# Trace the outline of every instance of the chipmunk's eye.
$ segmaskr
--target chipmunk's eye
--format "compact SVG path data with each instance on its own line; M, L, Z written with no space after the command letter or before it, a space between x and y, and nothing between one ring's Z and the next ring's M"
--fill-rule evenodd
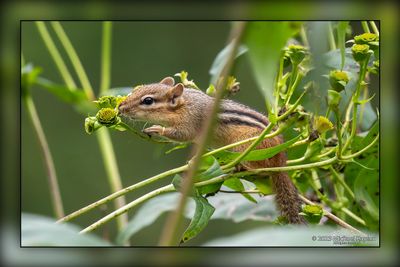
M142 100L142 104L146 105L150 105L154 103L154 99L151 97L147 97Z

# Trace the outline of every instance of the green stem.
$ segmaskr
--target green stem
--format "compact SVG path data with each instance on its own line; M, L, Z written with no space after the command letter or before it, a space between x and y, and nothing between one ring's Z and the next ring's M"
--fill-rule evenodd
M278 167L262 168L239 172L237 174L242 176L256 174L272 172L282 172L298 170L308 169L320 167L330 165L338 161L336 156L329 159L322 161L311 163L299 165L289 166Z
M172 184L170 184L152 191L131 202L128 204L111 213L84 229L79 233L83 234L92 231L111 220L125 213L136 206L154 197L164 193L177 191ZM221 182L225 180L230 177L230 175L224 174L202 182L196 183L193 186L198 187Z
M369 55L367 57L360 67L360 73L359 78L355 92L352 99L353 105L353 110L352 127L350 136L347 140L343 148L342 152L344 152L348 147L355 136L356 135L357 127L357 108L359 104L359 97L362 84L365 78L367 68L369 59Z
M44 22L38 21L36 24L38 30L44 42L60 73L67 86L70 90L76 90L76 85L63 60L50 35L48 31Z
M353 192L350 188L346 183L341 175L338 173L336 171L331 165L329 168L332 174L333 174L337 181L339 181L339 182L351 197L353 199L355 199L355 196Z
M246 148L239 156L229 163L223 167L227 169L235 166L239 163L240 163L243 158L249 153L263 140L267 133L271 130L274 125L273 123L270 123L262 132L255 141Z
M300 35L304 46L307 47L309 47L309 41L308 43L307 35L305 29L304 24L303 24L300 31Z
M342 154L342 150L343 144L341 132L341 124L339 110L337 106L334 110L334 112L336 119L336 133L338 140L338 148L336 152L337 157L340 159L341 159Z
M57 221L59 223L69 221L95 208L128 193L165 178L167 177L187 170L188 164L180 167L173 169L154 176L135 184L118 191L89 205L74 212Z
M98 129L96 137L97 137L106 171L109 184L112 192L116 192L122 189L122 185L117 163L114 151L109 133L107 129ZM124 216L118 219L118 227L120 230L124 228L128 221L128 216ZM122 207L126 203L124 198L120 198L122 199L117 199L115 204L116 208Z
M299 78L298 72L299 64L293 64L292 67L292 72L290 76L290 80L287 92L286 98L284 104L287 105L290 101L290 99L294 91L295 87L295 85L297 86Z
M330 50L336 50L336 45L333 31L331 23L329 21L328 26L328 39L330 47Z
M133 201L126 205L122 206L118 209L99 220L81 231L80 230L80 234L83 234L92 231L100 226L113 219L121 215L122 214L126 214L127 211L136 206L142 203L147 200L152 198L163 193L172 192L176 190L174 188L172 184L165 186L146 194L139 198Z
M346 208L344 207L342 207L341 210L342 211L349 216L361 224L365 226L366 226L366 225L365 221Z
M362 29L363 27L364 32L369 33L370 33L370 31L367 21L361 21Z
M300 102L308 90L304 90L297 100L296 101L285 113L278 117L277 121L280 121L284 119L292 113L297 107L300 103Z
M56 218L60 218L64 216L64 211L59 187L55 168L54 163L47 140L40 121L36 108L32 99L29 93L25 92L23 96L23 100L25 104L39 142L42 152L44 158L44 162L46 166L47 173L53 207L54 213Z
M68 37L59 22L53 21L51 24L62 44L69 57L83 88L84 92L85 92L88 99L89 100L94 100L95 98L92 87L87 76L85 71L77 54Z
M112 22L108 21L104 22L103 23L103 27L102 48L102 57L101 74L100 95L109 89L110 85L111 63L110 65L111 60L112 28Z
M379 36L379 31L374 21L369 21L369 22L374 33L378 36Z
M344 160L348 160L351 159L360 155L366 151L374 145L375 145L375 144L379 139L379 133L372 142L365 147L359 151L355 153L350 155L342 156L343 161Z

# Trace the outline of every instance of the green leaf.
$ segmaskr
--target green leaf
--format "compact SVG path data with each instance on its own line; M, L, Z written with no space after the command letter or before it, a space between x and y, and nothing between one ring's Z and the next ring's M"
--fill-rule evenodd
M291 27L290 22L249 22L246 29L246 33L245 42L249 50L249 54L250 62L253 68L256 80L260 89L266 100L267 107L271 107L274 99L273 92L275 78L278 68L278 64L282 49L284 47L288 40L296 31Z
M225 181L224 181L223 185L238 192L244 191L245 189L245 188L242 182L237 178L231 178ZM247 199L252 202L257 203L257 202L250 194L246 193L241 193L241 195Z
M78 104L83 101L87 100L86 96L83 90L71 90L67 87L63 85L56 84L49 80L41 77L39 77L36 83L44 88L64 102L69 103Z
M379 181L378 160L374 157L369 157L368 162L364 163L367 167L372 168L377 168L373 171L361 168L358 174L355 179L354 185L354 189L355 197L357 202L361 207L361 213L363 216L363 218L370 217L377 223L379 220L379 199L375 193L379 191ZM369 216L366 216L366 212Z
M342 70L345 64L345 40L346 32L349 22L347 21L339 21L337 27L337 31L338 45L340 50L341 56L341 67L340 69Z
M155 222L159 216L168 211L174 210L179 200L180 194L178 193L170 193L172 194L167 194L156 197L148 201L140 207L140 208L129 222L127 226L119 233L116 239L116 244L123 245L127 241L136 233ZM188 207L193 208L191 204L189 204L193 201L188 202ZM139 245L138 243L133 245Z
M247 177L246 180L253 183L256 187L256 189L260 191L263 194L268 195L273 193L272 185L270 179L267 178L269 177L261 176L256 176L254 177Z
M81 246L110 246L114 245L91 234L80 235L78 231L82 230L77 226L69 223L57 224L55 223L55 219L36 214L22 213L21 218L21 246L75 246L73 247Z
M22 94L25 94L28 89L35 83L39 75L42 71L43 70L39 67L36 67L32 64L27 64L21 68L21 84Z
M188 227L184 233L181 239L181 243L187 242L189 240L197 236L207 225L211 217L215 210L213 206L208 203L207 199L201 196L197 196L193 198L195 199L196 207L194 215Z
M201 165L199 169L200 169L201 172L197 174L194 178L195 183L209 180L210 179L221 175L224 174L216 158L210 156L202 159ZM219 182L221 183L218 183L197 187L197 192L202 195L203 194L215 193L219 190L223 182Z
M220 51L214 60L211 67L209 71L209 73L211 76L211 83L214 84L216 83L218 78L220 74L227 62L229 54L230 54L233 47L233 41L227 45L224 49ZM237 58L248 51L247 47L243 45L240 45L237 50L235 57L236 58Z
M272 157L291 146L293 144L301 138L301 135L298 136L286 142L276 146L268 148L254 150L244 157L243 161L255 161L267 159ZM221 164L229 162L233 160L239 156L240 154L239 152L223 151L222 151L215 154L214 155L218 160Z

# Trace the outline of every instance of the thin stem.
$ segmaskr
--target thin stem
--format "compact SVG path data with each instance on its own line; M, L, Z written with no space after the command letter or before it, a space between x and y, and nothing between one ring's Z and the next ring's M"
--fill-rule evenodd
M342 157L343 160L347 160L351 159L360 155L366 151L370 148L375 145L375 144L379 139L379 133L372 142L359 151L355 153L350 155L342 156Z
M293 93L296 85L298 84L299 74L298 70L299 66L299 64L293 64L292 67L292 72L290 76L290 80L284 105L288 105L288 104Z
M352 212L346 208L344 207L342 207L341 210L342 211L349 216L361 224L365 226L366 226L366 222L358 216L356 215Z
M341 128L341 124L339 110L337 107L334 110L334 114L336 118L336 133L338 140L338 148L336 151L337 156L340 160L341 159L343 143L342 139Z
M369 33L370 33L370 31L367 21L361 21L362 29L363 27L364 32Z
M59 187L55 168L53 160L49 146L47 142L46 137L41 124L36 108L32 99L28 92L25 92L23 98L25 104L39 142L42 152L44 158L44 162L46 167L52 202L54 214L55 214L56 218L60 218L64 216L64 211Z
M92 231L111 220L125 213L134 207L156 196L164 193L176 191L173 185L171 184L166 186L165 186L152 191L131 202L128 204L111 213L84 229L79 233L83 234ZM197 187L217 183L221 182L229 178L231 175L224 174L202 182L196 183L193 186Z
M86 93L87 98L90 100L94 100L95 98L92 87L87 76L85 71L77 54L68 37L59 22L54 21L50 23L53 27L53 28L61 42L71 61L85 93Z
M343 187L351 197L353 199L355 199L355 196L353 192L350 188L346 183L341 175L338 173L336 171L331 165L329 168L331 172L336 179Z
M328 26L328 38L330 49L331 50L336 50L336 45L333 31L331 23L329 21Z
M309 43L307 37L307 35L305 30L304 23L301 27L300 32L300 34L303 44L305 47L309 47Z
M306 159L303 155L302 157L296 159L288 160L287 160L286 164L289 165L296 164L301 162L305 160Z
M352 127L350 136L347 140L344 146L342 151L345 151L350 144L356 134L357 128L357 108L359 104L358 100L359 98L361 87L363 82L365 78L367 67L369 59L369 55L361 65L360 68L360 73L359 78L355 92L352 99L353 105L353 110Z
M378 36L379 36L379 31L374 21L369 21L369 22L374 33Z
M308 169L320 167L333 164L333 163L337 162L337 158L336 156L329 159L322 161L311 163L299 165L289 166L278 167L262 168L249 170L247 171L239 172L236 174L243 176L247 175L264 173L273 172L281 172L297 170Z
M36 25L41 37L43 40L60 73L67 86L70 90L76 90L76 85L63 60L50 35L46 27L45 23L41 21L36 21Z
M135 184L118 191L89 205L74 212L57 221L59 223L68 221L73 219L99 206L109 202L114 199L133 191L143 187L154 182L158 181L167 177L187 170L188 164L180 167L173 169L154 176Z
M237 164L241 162L242 159L249 153L263 140L264 140L265 135L271 130L274 125L273 123L270 123L262 132L255 141L246 148L241 154L228 164L227 164L223 167L227 169L236 166Z
M300 102L308 90L304 90L297 100L296 101L285 113L280 116L279 116L277 120L280 121L284 119L292 113L297 107L300 103Z
M168 217L163 230L159 244L163 246L166 246L174 244L177 237L177 233L180 226L183 211L186 204L186 199L193 183L193 178L201 162L201 156L205 150L205 148L210 137L210 134L219 108L219 104L225 90L227 78L232 68L236 53L239 46L241 37L244 31L245 26L245 22L237 22L233 26L230 38L232 41L232 48L228 56L226 64L220 74L221 82L217 83L217 87L215 99L208 117L205 123L199 138L198 149L183 182L181 193L182 194L175 212Z
M79 232L82 234L92 231L107 222L119 216L119 215L124 214L129 210L134 207L142 203L147 200L152 198L163 193L171 192L175 191L175 190L172 184L165 186L146 194L139 198L133 201L126 205L125 205L111 213Z
M111 60L112 30L112 22L108 21L104 22L103 23L103 27L102 48L102 58L101 73L100 94L104 93L105 91L109 89L110 85L111 63L110 65Z
M348 229L356 233L361 235L365 235L364 233L347 223L336 216L328 211L324 209L323 208L324 213L324 217L325 216L330 219L336 223L340 226L344 228ZM309 200L303 196L301 195L299 195L300 199L307 204L312 205L317 205L317 204Z

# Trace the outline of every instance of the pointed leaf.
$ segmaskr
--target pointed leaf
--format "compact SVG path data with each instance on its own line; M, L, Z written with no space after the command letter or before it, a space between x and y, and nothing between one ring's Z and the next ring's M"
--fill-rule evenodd
M196 206L195 212L193 217L188 227L184 233L181 239L181 243L187 242L189 240L197 236L207 225L211 217L215 210L213 206L208 203L207 199L201 196L196 196L194 198Z

